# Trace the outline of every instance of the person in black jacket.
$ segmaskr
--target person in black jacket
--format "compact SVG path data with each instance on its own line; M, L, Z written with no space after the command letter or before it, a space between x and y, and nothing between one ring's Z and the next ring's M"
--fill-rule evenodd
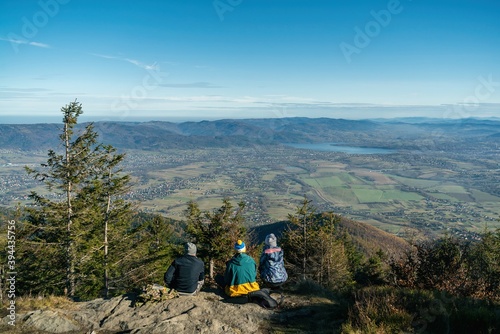
M189 242L185 244L185 255L174 260L167 270L164 275L164 281L167 287L171 289L175 289L180 295L196 295L200 290L204 282L204 262L195 256L197 249L195 244Z

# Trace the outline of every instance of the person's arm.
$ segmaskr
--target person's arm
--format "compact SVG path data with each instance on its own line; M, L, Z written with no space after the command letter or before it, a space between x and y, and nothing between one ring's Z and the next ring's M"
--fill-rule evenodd
M172 282L175 272L175 260L169 267L165 273L164 276L164 281L167 287L170 287L170 285Z
M202 263L201 266L200 270L201 268L201 270L199 274L198 282L203 281L204 281L204 263Z
M232 279L232 275L230 262L226 264L226 269L224 275L224 280L225 286L228 286L230 283Z
M258 268L259 272L261 272L264 266L264 262L266 261L266 254L263 252L261 255L259 262L259 266Z

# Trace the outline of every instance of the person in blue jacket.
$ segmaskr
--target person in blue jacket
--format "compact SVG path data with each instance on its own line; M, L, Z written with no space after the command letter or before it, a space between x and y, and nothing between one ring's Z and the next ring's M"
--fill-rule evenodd
M259 271L261 279L269 286L272 288L279 287L289 279L284 265L284 254L282 248L277 246L277 240L275 235L272 233L265 237L265 246L261 255L259 265Z

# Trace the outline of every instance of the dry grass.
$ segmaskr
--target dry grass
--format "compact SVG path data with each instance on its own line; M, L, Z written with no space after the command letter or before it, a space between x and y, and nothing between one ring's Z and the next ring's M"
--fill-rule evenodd
M77 304L68 298L63 296L55 296L51 295L49 296L39 296L35 297L29 296L25 296L16 298L16 309L18 312L22 312L35 310L54 309L58 308L70 310L73 310L77 308Z
M370 287L356 291L350 304L347 319L342 325L342 334L355 334L360 333L367 334L390 333L458 333L462 334L477 333L496 333L500 326L500 305L483 300L455 297L444 292L393 288L394 287Z

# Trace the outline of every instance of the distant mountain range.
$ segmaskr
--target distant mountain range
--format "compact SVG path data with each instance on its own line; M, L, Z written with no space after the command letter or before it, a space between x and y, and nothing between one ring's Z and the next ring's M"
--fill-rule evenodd
M462 139L468 137L476 139L493 140L500 138L500 119L442 119L412 118L365 120L353 120L322 118L298 118L256 119L233 119L210 121L176 123L160 121L140 122L95 122L94 126L99 135L99 141L123 149L140 149L151 150L163 148L193 148L276 144L289 143L339 142L354 145L377 145L371 138L393 138L397 140L415 138L437 133ZM27 150L55 148L59 145L58 136L61 132L62 124L49 123L51 124L0 124L0 147L6 149L18 149ZM88 123L81 123L77 127L81 129Z

